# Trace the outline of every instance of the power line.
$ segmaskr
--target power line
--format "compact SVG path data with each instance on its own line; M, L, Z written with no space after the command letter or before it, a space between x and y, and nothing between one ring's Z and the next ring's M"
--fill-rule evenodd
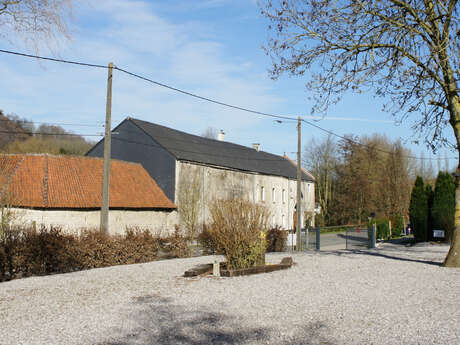
M296 120L296 118L288 116L272 114L250 109L219 101L206 97L202 96L186 91L170 86L160 82L155 81L146 77L136 74L115 66L114 69L119 70L119 71L129 75L151 83L186 95L202 100L223 106L234 109L263 116L287 120Z
M11 134L20 134L27 135L32 137L33 136L63 136L84 137L98 137L105 136L101 133L102 134L85 134L65 133L44 133L23 131L12 131L0 130L0 133Z
M316 128L329 134L337 137L341 139L352 143L359 146L368 148L373 149L380 152L390 154L394 154L394 152L382 149L358 142L352 139L335 133L329 130L325 129L310 122L302 119L302 121ZM423 160L436 160L439 158L423 157L419 157L408 155L402 155L403 158L405 158ZM445 157L442 159L457 159L457 157Z
M101 120L101 124L98 125L94 124L95 125L87 124L68 123L52 122L46 122L32 121L24 119L20 119L16 120L7 118L8 119L0 119L1 122L11 122L18 125L29 123L32 124L41 124L53 126L71 126L92 127L99 127L103 126L102 122Z
M280 115L269 113L259 111L223 102L186 91L151 79L115 66L113 68L121 72L139 79L143 80L161 87L169 89L179 93L212 103L226 107L254 114L273 118L291 121L295 121L298 119L293 116ZM0 52L20 56L39 59L56 62L79 65L83 66L108 69L108 66L83 62L52 58L29 54L0 49ZM341 135L337 134L334 132L323 128L309 121L302 119L303 122L322 131L353 143L360 146L370 148L370 145L363 144ZM408 156L404 155L403 157L412 159L425 160L434 160L437 158L425 158L413 156ZM372 148L378 151L389 154L393 154L393 152L377 148ZM446 157L443 159L458 159L455 157Z
M44 60L49 61L71 64L90 67L107 69L109 67L108 66L83 62L67 60L54 58L46 57L35 55L23 53L0 49L0 52L13 55Z

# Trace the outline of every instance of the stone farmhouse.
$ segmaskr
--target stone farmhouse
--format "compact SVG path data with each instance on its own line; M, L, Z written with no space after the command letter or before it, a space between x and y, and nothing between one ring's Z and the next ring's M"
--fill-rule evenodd
M0 182L2 205L7 207L14 213L13 222L20 225L47 226L57 226L68 232L73 232L83 229L98 229L100 224L100 216L103 160L99 158L63 156L57 156L45 154L17 154L15 155L0 155ZM109 213L109 234L124 233L126 227L135 227L148 228L154 231L170 231L176 223L177 217L176 207L140 164L111 160L111 167Z
M295 163L287 158L261 151L257 145L251 148L224 141L221 133L218 140L210 139L186 133L159 125L128 117L113 129L111 153L113 158L140 163L170 199L178 205L182 194L191 189L199 190L200 208L198 217L201 224L209 221L208 204L216 199L241 197L267 206L271 212L271 225L289 229L293 228L293 221L296 204L296 179L297 175ZM302 210L307 212L302 214L304 225L308 214L314 217L315 197L315 178L307 171L302 169ZM103 139L88 152L88 156L103 157Z

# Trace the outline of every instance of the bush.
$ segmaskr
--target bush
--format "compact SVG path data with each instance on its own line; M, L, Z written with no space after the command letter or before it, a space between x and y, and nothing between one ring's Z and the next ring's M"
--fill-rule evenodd
M403 217L399 215L400 216L397 216L393 217L392 224L392 237L401 237L403 233L404 229L404 226Z
M175 225L175 229L174 234L162 240L163 244L163 249L170 253L174 257L181 258L190 256L190 249L188 243L189 237L183 233L178 225Z
M216 252L217 246L210 231L209 230L208 226L204 225L202 232L198 235L197 239L200 246L202 247L204 256L205 255L218 254L223 254L221 253Z
M425 190L423 179L419 176L417 176L414 186L412 190L410 204L409 208L410 220L416 242L420 242L427 241L428 229L428 201L426 189Z
M31 228L12 228L8 227L4 231L0 240L0 281L13 279L14 277L70 272L85 269L115 265L148 262L156 259L161 242L160 237L152 234L149 230L133 229L128 229L124 235L111 236L104 234L97 230L85 230L79 235L65 233L59 228L53 227L49 229L43 227L38 230Z
M268 230L266 238L267 244L267 252L280 252L284 251L286 246L287 236L288 235L286 230L281 230L281 227L277 227L272 229Z
M433 229L445 230L447 240L451 239L454 228L455 200L455 185L454 178L448 172L440 172L437 177L433 199L432 212Z
M376 220L376 226L377 230L376 237L378 239L388 239L390 236L389 223L389 219L387 218L381 218Z
M210 206L211 222L209 226L209 233L215 246L214 250L226 256L228 269L248 268L265 262L265 257L266 243L265 234L269 213L265 207L257 205L242 199L235 199L231 200L220 200L216 201Z

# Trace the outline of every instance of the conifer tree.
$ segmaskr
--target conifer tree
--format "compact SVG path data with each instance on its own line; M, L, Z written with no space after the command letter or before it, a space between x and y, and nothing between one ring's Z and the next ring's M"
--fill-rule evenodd
M450 239L454 226L455 200L455 186L454 179L448 172L439 172L436 182L433 201L432 212L433 225L434 229L445 230L446 235L446 239Z
M417 176L411 195L411 199L409 209L410 220L412 227L415 239L418 242L426 241L427 237L428 210L428 204L427 195L422 177Z
M425 191L427 199L427 226L426 237L425 241L428 241L433 239L433 231L432 206L433 206L434 194L433 188L431 184L427 184L425 187Z

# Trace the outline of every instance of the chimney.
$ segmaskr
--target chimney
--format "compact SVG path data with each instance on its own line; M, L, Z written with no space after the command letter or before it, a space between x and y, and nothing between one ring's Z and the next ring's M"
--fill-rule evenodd
M257 151L260 151L260 144L258 143L254 143L252 144L253 148Z
M225 132L222 130L220 130L220 132L218 134L217 140L220 141L224 141L225 136Z

